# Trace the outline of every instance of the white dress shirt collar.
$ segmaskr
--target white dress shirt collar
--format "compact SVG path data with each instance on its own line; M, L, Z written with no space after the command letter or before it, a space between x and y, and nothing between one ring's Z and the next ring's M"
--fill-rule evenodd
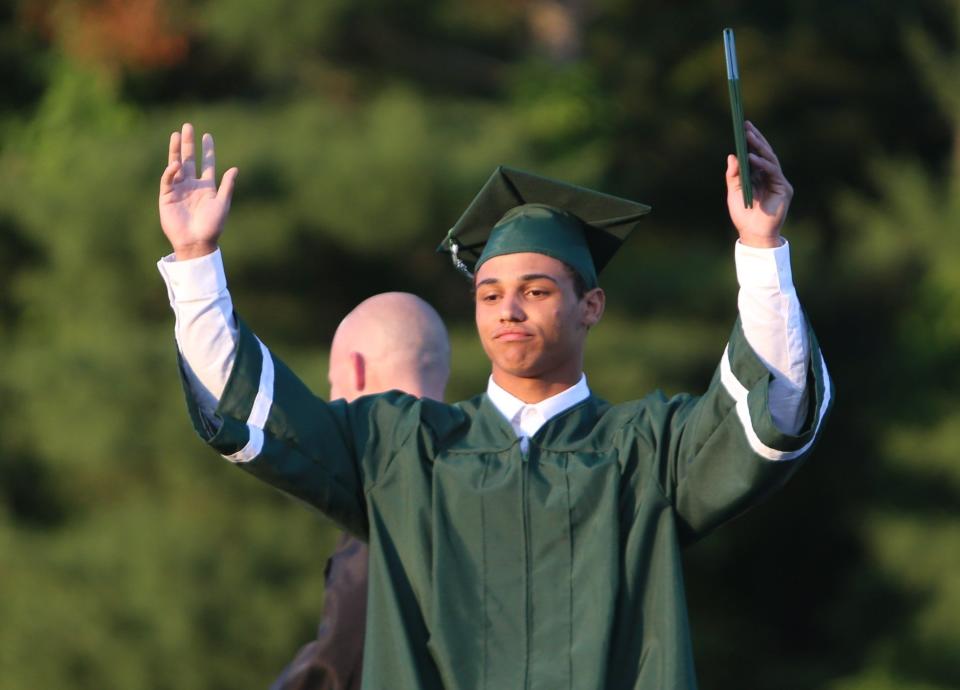
M580 380L573 386L555 395L533 404L528 404L512 395L497 384L491 375L488 381L487 395L491 402L510 423L518 437L522 439L522 445L525 452L528 438L532 436L549 420L589 397L590 393L585 375L581 375Z

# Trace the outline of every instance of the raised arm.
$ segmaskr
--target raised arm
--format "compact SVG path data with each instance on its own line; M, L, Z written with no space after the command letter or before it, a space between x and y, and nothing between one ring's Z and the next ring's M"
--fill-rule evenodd
M753 207L743 206L737 157L728 156L727 180L729 214L740 236L736 251L740 314L709 390L701 397L677 396L657 411L665 416L655 441L660 453L660 481L683 524L685 539L696 539L751 506L785 481L814 446L833 399L832 383L812 332L803 317L792 281L788 248L780 233L793 193L771 146L753 125L747 122L747 138L751 148L750 161L755 171Z
M232 369L237 343L237 327L217 245L228 213L238 169L230 168L224 175L218 191L215 182L215 150L212 136L204 133L202 141L200 177L197 176L194 130L190 123L185 123L181 131L170 134L167 166L161 177L159 195L159 211L162 229L173 249L173 254L161 260L158 267L167 285L170 304L176 316L175 335L182 358L185 377L201 411L213 422L213 414Z
M234 315L217 244L229 210L237 169L229 169L216 189L213 137L203 135L200 173L197 177L193 128L186 123L181 131L171 134L168 164L161 177L159 207L162 227L175 252L158 263L177 319L176 334L190 415L196 431L212 448L236 465L279 489L310 503L351 533L362 536L368 532L365 492L378 480L381 464L391 459L400 418L416 420L416 399L409 396L369 396L349 405L342 401L327 403L316 396Z
M745 124L753 174L754 199L750 209L743 206L739 165L736 156L728 155L726 176L728 209L732 221L740 236L736 254L738 280L741 287L738 302L744 336L774 377L769 390L769 408L774 421L781 431L795 434L804 426L808 405L807 377L809 345L806 326L793 284L788 246L780 234L793 194L793 188L787 180L772 146L751 122Z

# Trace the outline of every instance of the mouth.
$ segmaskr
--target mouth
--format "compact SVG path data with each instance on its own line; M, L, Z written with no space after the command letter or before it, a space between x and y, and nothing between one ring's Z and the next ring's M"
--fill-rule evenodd
M512 329L508 329L500 330L494 333L493 339L496 340L509 342L530 339L533 335L521 329L510 328Z

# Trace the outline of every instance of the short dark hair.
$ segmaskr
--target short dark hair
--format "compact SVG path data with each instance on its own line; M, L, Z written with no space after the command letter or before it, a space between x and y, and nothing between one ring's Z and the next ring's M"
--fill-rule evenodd
M582 299L585 295L587 291L587 287L586 282L582 275L572 266L566 262L562 262L565 269L572 281L575 294L578 300Z

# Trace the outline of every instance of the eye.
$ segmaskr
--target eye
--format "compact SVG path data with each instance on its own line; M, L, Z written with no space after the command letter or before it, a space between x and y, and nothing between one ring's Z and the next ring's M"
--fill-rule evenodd
M534 298L542 298L548 296L551 292L547 289L539 287L532 287L527 290L526 293L529 297Z
M478 294L478 301L485 303L495 303L499 298L499 294L495 292L486 292Z

